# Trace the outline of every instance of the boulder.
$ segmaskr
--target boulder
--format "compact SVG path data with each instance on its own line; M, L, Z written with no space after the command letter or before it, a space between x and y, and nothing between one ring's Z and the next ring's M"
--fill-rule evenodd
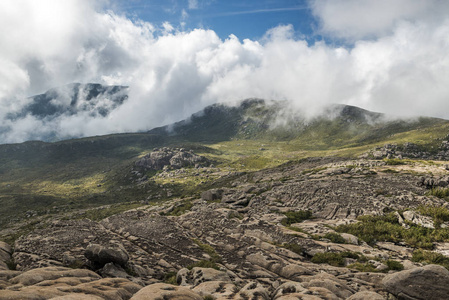
M395 296L399 299L409 300L428 300L447 299L449 292L449 271L442 266L434 265L429 265L425 266L403 271L388 275L381 281L387 291Z
M109 263L115 263L121 266L125 266L128 261L129 257L124 249L116 248L104 247L100 245L96 244L91 244L87 246L87 247L84 253L85 257L92 262L101 266L101 267Z

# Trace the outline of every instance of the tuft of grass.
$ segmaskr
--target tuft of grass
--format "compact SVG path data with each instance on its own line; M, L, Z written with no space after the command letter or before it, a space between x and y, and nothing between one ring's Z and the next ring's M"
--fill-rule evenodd
M304 211L300 210L302 211L289 211L284 213L284 214L287 218L282 220L281 223L282 225L286 226L290 226L290 225L295 223L299 223L312 217L312 213L310 210Z
M354 252L346 251L344 252L330 252L318 253L313 256L311 260L311 262L319 264L325 263L334 266L339 267L343 267L345 262L344 259L346 258L359 259L360 255Z
M413 252L411 261L412 260L414 262L418 262L430 264L437 264L442 266L449 270L449 257L443 255L443 254L430 251L426 251L420 250L418 249Z
M423 215L432 217L434 222L434 226L438 228L439 227L440 227L443 222L449 221L449 209L445 207L439 206L426 206L422 205L417 208L417 211Z
M177 280L177 272L169 272L165 274L164 275L163 282L168 283L166 284L178 285Z
M384 159L384 161L386 164L387 165L406 165L406 162L404 160L398 159Z
M384 263L388 266L389 270L401 271L405 269L404 268L403 264L397 261L393 260L388 260Z
M442 199L447 198L449 197L449 188L433 188L428 192L425 194L428 196L435 196Z
M340 225L334 228L336 231L349 233L355 235L369 244L374 246L378 241L397 242L404 242L409 245L416 248L433 249L435 242L441 242L449 240L449 228L440 228L432 229L419 226L414 224L410 224L410 228L406 229L400 225L394 213L390 213L382 216L362 216L358 218L359 222L351 224Z
M213 247L207 244L205 244L201 242L197 239L193 239L194 242L205 252L211 257L210 261L211 261L214 263L221 263L222 259L220 255L217 253Z
M328 233L327 233L322 237L328 239L332 242L335 243L339 243L343 244L347 242L346 241L340 234L332 232Z
M95 208L95 209L88 210L83 213L76 216L76 219L81 219L85 218L89 219L93 221L100 221L106 218L119 213L136 208L143 206L143 204L141 203L131 202L133 203L122 203L108 206L108 207Z
M297 254L302 255L303 255L304 251L304 248L297 244L291 243L285 243L280 246L291 251Z
M173 216L179 216L185 213L190 210L193 206L193 203L190 201L183 201L181 204L173 208L173 210L166 214L162 214L164 215Z
M210 260L200 260L186 267L190 270L194 268L194 267L207 268L212 268L218 270L219 270L219 266L214 262Z
M17 265L13 259L10 259L6 261L5 262L9 270L15 270L17 269Z
M364 263L358 262L355 263L348 266L348 268L354 269L359 271L360 272L378 272L375 267L373 267L375 266L367 262Z

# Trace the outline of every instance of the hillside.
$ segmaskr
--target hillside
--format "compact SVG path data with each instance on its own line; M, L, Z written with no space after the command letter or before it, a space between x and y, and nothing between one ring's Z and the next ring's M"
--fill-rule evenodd
M437 296L444 294L448 285L435 283L434 276L449 282L449 233L448 176L449 144L448 137L449 121L431 118L400 120L351 106L333 105L316 118L306 118L290 109L288 103L250 99L237 106L213 105L183 121L143 133L121 134L68 140L51 143L34 141L18 144L0 145L0 241L0 283L0 299L48 299L59 296L110 299L145 299L154 294L193 299L288 299L313 295L317 299L382 299L405 294L412 299L430 299L426 289L404 287L401 277L413 282L412 270L418 268L423 275L417 280L431 286L443 286Z

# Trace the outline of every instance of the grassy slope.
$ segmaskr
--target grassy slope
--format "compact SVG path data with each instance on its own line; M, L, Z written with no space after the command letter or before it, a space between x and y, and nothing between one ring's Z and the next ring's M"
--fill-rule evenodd
M137 157L161 145L182 146L215 160L219 167L227 171L250 171L274 166L304 157L333 155L354 156L378 145L389 143L416 142L430 149L438 144L448 131L449 122L437 119L423 118L415 122L395 121L371 125L365 121L364 115L368 113L372 119L380 116L350 106L335 119L318 119L313 122L305 122L300 119L290 118L284 127L271 127L272 120L278 115L280 105L267 106L259 101L246 101L239 107L231 108L215 105L188 120L170 126L169 135L166 128L157 128L147 133L113 135L72 140L55 143L29 142L13 145L0 145L0 227L18 216L23 217L25 211L35 210L41 213L145 199L160 190L158 184L170 184L180 191L189 186L192 192L198 184L189 173L185 182L172 183L161 181L136 188L129 179L130 166Z

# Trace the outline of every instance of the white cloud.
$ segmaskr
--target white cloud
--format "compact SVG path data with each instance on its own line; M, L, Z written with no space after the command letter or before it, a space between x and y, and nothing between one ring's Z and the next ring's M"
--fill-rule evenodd
M188 0L188 8L191 9L198 9L198 0Z
M293 26L282 26L271 29L261 41L241 40L232 35L223 41L211 30L198 29L188 32L178 32L168 23L158 29L149 23L131 20L113 13L101 11L99 4L91 1L59 1L5 0L0 3L0 61L0 142L17 142L44 136L55 130L60 137L93 135L146 130L182 119L210 104L218 102L234 102L244 98L289 99L300 109L313 113L328 103L351 104L378 111L403 115L422 114L449 118L449 21L437 13L438 18L430 20L431 11L439 8L440 2L417 11L413 0L407 2L415 8L393 14L375 26L363 18L364 13L359 6L358 16L350 27L343 17L348 15L341 7L336 7L335 16L325 13L333 1L312 2L314 12L322 18L323 30L335 36L353 39L355 45L351 48L337 47L321 42L310 46L305 40L295 40ZM28 101L25 96L41 93L53 87L62 86L72 82L95 82L130 86L129 100L103 118L84 112L74 115L41 120L30 116L13 122L5 117L8 112L19 111ZM356 30L351 27L358 22L361 27ZM370 6L366 6L376 14L381 14ZM370 40L357 38L373 36Z
M366 37L373 38L391 34L399 23L404 22L418 22L439 23L443 19L447 17L449 12L449 6L446 1L436 0L333 0L309 0L310 5L313 14L317 17L320 22L320 31L325 34L329 34L338 38L344 38L353 41Z

